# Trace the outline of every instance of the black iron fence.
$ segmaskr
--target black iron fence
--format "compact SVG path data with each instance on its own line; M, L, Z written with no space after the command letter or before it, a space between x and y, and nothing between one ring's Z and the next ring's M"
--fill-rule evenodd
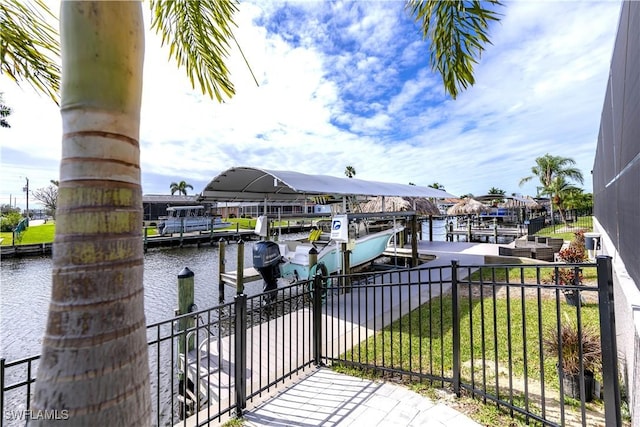
M237 295L234 302L199 311L147 326L155 425L203 425L227 415L241 414L249 402L261 398L319 364L348 365L452 389L457 395L467 393L526 421L550 425L621 425L610 258L598 257L597 264L485 265L452 265L354 274L347 276L317 277L311 281L283 287L270 294ZM13 362L0 361L3 425L22 424L30 403L38 356Z
M551 227L554 232L558 232L582 229L583 230L592 230L593 226L592 216L593 214L593 209L567 209L561 214L558 210L554 210L553 217L549 214L528 219L526 224L528 234L533 235L537 233L541 230L547 227Z

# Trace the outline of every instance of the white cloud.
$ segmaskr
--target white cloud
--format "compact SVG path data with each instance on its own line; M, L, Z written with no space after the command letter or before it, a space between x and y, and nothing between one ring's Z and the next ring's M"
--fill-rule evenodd
M167 60L167 49L160 50L158 36L147 34L141 135L143 187L145 193L167 192L169 183L178 179L203 185L217 173L229 167L241 165L342 176L346 165L355 166L358 178L425 185L438 181L452 193L485 193L492 185L510 192L535 193L535 182L519 189L518 180L529 173L536 157L548 153L574 158L585 176L585 188L590 191L590 174L619 12L619 2L508 2L502 20L491 29L492 45L488 46L476 70L476 84L453 101L444 96L441 79L429 70L427 45L399 2L295 2L283 8L283 2L241 3L236 36L259 83L257 87L237 48L228 62L238 94L221 105L192 89L184 72ZM41 187L57 176L60 155L61 125L56 105L28 90L22 91L5 77L0 77L5 102L14 108L10 130L2 130L2 203L20 191L27 173L35 186Z

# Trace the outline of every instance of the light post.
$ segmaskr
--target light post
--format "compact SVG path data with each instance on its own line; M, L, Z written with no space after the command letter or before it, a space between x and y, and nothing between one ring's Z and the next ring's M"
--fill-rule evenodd
M29 180L28 178L24 178L26 179L26 184L24 188L23 186L23 191L27 192L26 193L26 213L25 211L28 225L29 217Z

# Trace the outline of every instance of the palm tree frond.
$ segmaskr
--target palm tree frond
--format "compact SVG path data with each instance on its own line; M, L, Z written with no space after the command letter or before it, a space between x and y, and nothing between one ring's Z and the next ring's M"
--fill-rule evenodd
M233 20L234 13L238 10L236 2L225 0L180 1L171 1L151 0L151 8L153 17L152 26L162 37L162 45L169 44L169 55L175 59L179 66L184 66L193 88L198 85L203 94L207 94L221 102L225 96L230 98L235 92L234 87L229 78L229 72L224 61L229 55L230 42L233 38L231 26L235 24Z
M31 3L27 3L20 0L8 0L0 4L0 33L2 37L0 41L0 61L2 72L8 76L18 84L22 81L26 81L37 91L45 94L59 105L59 101L61 70L56 61L60 56L60 47L57 32L47 21L56 19L43 0L35 0Z
M480 57L485 45L491 43L488 36L488 31L490 22L499 20L499 14L495 11L495 7L503 5L497 0L481 1L477 0L469 1L408 0L406 6L410 14L420 27L422 32L423 38L431 40L430 48L430 61L432 69L437 71L441 74L446 91L455 99L460 91L475 83L473 75L473 67Z

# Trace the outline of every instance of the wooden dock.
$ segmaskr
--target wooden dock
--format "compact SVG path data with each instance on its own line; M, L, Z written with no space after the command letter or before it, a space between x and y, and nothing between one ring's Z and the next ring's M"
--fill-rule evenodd
M222 239L226 241L251 240L256 234L251 230L223 230L211 232L198 232L186 233L182 235L175 233L170 236L163 236L155 235L144 238L144 246L145 252L148 248L165 247L173 247L194 246L199 247L203 245L208 245L212 246L217 243Z
M213 245L218 243L221 238L227 241L250 240L254 238L255 234L252 230L222 230L224 231L186 233L181 236L177 233L170 236L158 236L160 235L149 236L143 239L144 251L150 248L169 247L173 247ZM5 258L51 255L53 248L53 243L37 243L39 244L10 245L0 246L0 257Z
M526 229L512 227L480 228L476 227L468 228L463 228L459 227L448 229L446 232L447 241L453 241L454 235L459 242L461 236L465 236L470 241L480 242L481 241L497 243L496 238L505 237L516 239L528 233Z

